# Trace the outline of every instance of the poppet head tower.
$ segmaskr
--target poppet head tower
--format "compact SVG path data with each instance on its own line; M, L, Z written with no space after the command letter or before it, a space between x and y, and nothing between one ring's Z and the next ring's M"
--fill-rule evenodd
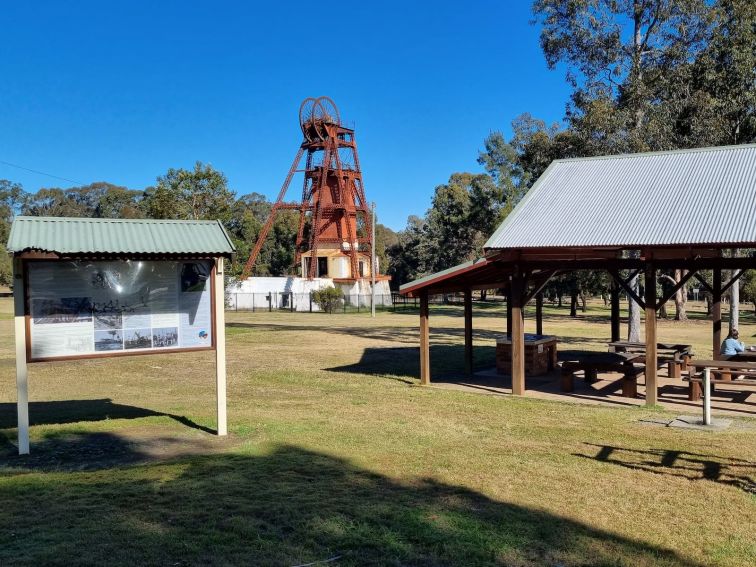
M346 283L368 278L372 274L371 255L372 235L369 209L365 195L354 133L353 129L343 126L335 103L328 97L306 98L300 106L299 121L304 138L276 200L242 273L241 280L246 279L251 273L261 249L279 210L299 210L295 263L303 277L311 280L315 278L329 278ZM298 172L304 174L301 200L297 202L284 201L293 177ZM304 157L304 169L299 168Z

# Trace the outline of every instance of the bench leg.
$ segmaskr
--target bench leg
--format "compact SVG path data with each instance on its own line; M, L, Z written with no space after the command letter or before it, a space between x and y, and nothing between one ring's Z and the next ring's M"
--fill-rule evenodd
M561 392L574 392L574 372L562 372L561 377Z
M635 374L627 374L623 376L622 383L622 397L631 398L637 398L637 378Z
M688 395L688 399L695 402L700 400L702 395L702 387L700 382L690 381L689 384Z
M681 378L681 363L676 362L671 360L668 364L668 375L670 378L677 379Z
M590 368L585 370L585 382L588 384L592 384L598 381L597 374L597 370L594 368Z

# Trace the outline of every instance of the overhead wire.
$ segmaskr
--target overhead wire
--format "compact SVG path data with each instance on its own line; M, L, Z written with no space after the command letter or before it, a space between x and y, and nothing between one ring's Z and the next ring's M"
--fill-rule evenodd
M85 185L85 183L67 178L51 174L41 171L29 168L2 160L0 160L0 164L6 165L12 167L27 171L33 173L49 177L79 185Z

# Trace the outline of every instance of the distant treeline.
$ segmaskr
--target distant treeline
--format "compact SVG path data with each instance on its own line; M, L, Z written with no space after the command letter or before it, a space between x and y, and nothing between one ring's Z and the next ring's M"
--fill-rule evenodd
M165 175L158 177L155 186L137 190L102 182L71 188L43 188L34 193L26 192L20 184L0 179L0 279L0 284L9 285L11 276L11 264L4 248L13 218L17 215L108 218L213 219L221 220L238 249L237 258L230 268L233 275L239 274L260 231L271 211L272 204L263 194L251 193L238 197L229 187L225 175L211 166L197 162L193 169L169 169ZM284 211L278 215L255 266L255 275L286 275L294 273L295 241L298 224L298 212ZM389 229L378 223L376 243L377 253L382 266L387 266L386 248L395 241L395 234Z

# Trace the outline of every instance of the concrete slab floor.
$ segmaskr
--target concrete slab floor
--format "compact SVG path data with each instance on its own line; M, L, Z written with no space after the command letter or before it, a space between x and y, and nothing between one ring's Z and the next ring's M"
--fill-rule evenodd
M643 376L638 379L638 395L634 398L621 397L621 375L613 373L598 374L598 382L590 384L579 378L575 379L574 392L562 392L560 386L560 374L558 369L550 373L540 376L526 377L526 396L559 401L589 404L629 406L645 406L645 386ZM495 368L488 368L477 371L471 376L456 374L431 376L431 387L460 390L492 395L507 395L512 393L510 376L498 374ZM734 380L732 384L718 385L712 397L712 416L736 416L756 418L756 388L740 385ZM688 400L688 383L680 379L673 379L663 373L658 376L658 405L667 410L702 416L702 400L695 402Z

